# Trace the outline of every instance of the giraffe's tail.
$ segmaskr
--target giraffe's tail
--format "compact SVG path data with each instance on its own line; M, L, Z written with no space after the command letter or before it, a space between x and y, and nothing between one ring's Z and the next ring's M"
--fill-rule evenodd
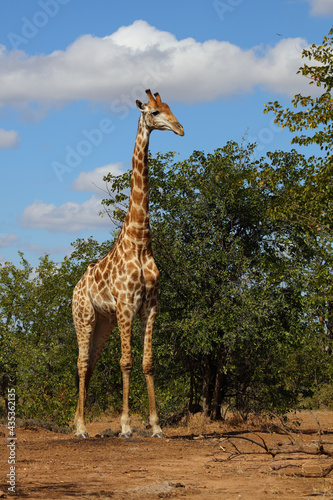
M78 369L76 366L75 381L76 388L77 390L77 394L79 391L79 378Z

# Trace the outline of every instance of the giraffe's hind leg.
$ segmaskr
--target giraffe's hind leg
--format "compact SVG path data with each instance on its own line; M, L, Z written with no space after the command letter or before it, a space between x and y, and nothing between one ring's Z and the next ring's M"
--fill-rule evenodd
M79 437L86 437L88 436L85 423L84 412L84 408L87 392L87 386L86 379L89 363L89 356L95 324L95 321L85 323L81 322L75 322L75 325L79 349L79 353L77 363L77 371L79 382L79 392L78 403L75 416L74 423L76 427L76 435Z
M91 345L89 357L89 363L87 372L86 377L86 390L88 390L88 385L94 369L101 354L104 348L106 342L111 332L115 326L117 322L116 315L108 318L99 316L96 323Z
M86 374L89 362L89 354L96 321L95 312L93 307L89 299L86 294L85 287L85 280L83 276L74 289L72 301L72 311L74 324L76 333L79 352L77 362L78 401L77 407L74 420L74 424L76 428L76 435L82 437L87 437L84 415L84 407L86 396Z
M95 366L98 360L106 342L110 334L116 323L115 317L110 318L98 317L95 313L86 324L76 324L76 328L79 346L79 355L77 364L79 381L79 399L75 417L76 433L77 437L87 437L88 435L86 428L84 416L84 406L87 394L89 383ZM85 338L85 342L81 341Z

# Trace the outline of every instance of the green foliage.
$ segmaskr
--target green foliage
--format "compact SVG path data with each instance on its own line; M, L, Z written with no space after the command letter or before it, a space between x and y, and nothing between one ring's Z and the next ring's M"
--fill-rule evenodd
M304 398L301 402L302 406L306 409L313 410L324 409L333 410L333 388L332 384L325 384L319 387L318 387L312 392L310 396Z
M59 267L49 260L48 256L41 258L39 266L34 270L21 255L21 268L17 268L8 262L0 267L1 288L0 293L0 311L2 323L1 336L2 393L5 398L8 385L16 386L16 408L18 417L29 417L37 415L41 417L50 417L59 422L68 421L68 402L74 394L72 379L74 372L72 363L75 358L75 348L72 325L69 314L71 305L69 287L69 277L63 267Z
M72 416L76 400L75 376L77 353L77 346L71 311L71 301L73 288L88 264L92 260L101 257L110 241L100 245L91 238L85 241L79 240L73 244L74 250L70 258L65 258L63 262L59 265L51 261L47 255L41 258L37 267L33 269L21 253L21 264L19 268L8 262L0 266L0 342L1 394L6 402L8 386L16 387L16 405L17 417L26 418L37 417L43 419L51 419L60 424L67 422Z
M332 384L332 361L329 353L332 351L333 331L333 293L332 270L333 216L332 200L333 196L333 164L332 160L333 118L333 102L332 98L333 80L333 27L320 45L313 44L310 48L303 51L302 55L307 61L299 71L304 77L309 78L309 84L315 87L315 96L304 96L298 93L292 101L294 110L284 109L278 102L268 103L264 112L273 111L276 116L275 122L295 133L291 142L300 145L318 145L322 156L308 158L293 151L291 154L280 152L270 153L271 164L264 167L261 173L261 183L264 190L272 193L269 213L272 218L281 220L293 227L296 234L303 239L311 250L312 256L303 270L306 289L304 293L307 300L309 320L316 326L319 345L328 353L324 361L328 384ZM302 130L307 133L299 135ZM327 380L320 380L325 384ZM317 360L321 357L317 354Z
M320 96L314 97L297 94L292 101L293 107L299 111L293 111L289 109L284 110L278 101L270 102L266 106L265 112L273 111L276 116L276 123L284 127L288 127L291 132L306 130L313 131L306 135L298 135L293 138L292 143L303 145L318 144L320 148L328 153L327 161L330 161L333 141L333 130L332 126L333 114L332 109L333 101L331 93L333 86L332 67L333 45L333 27L328 36L324 36L322 45L318 46L314 44L308 49L304 49L301 56L309 62L313 60L315 64L311 66L306 63L297 72L310 79L309 84L317 86L323 91Z
M314 97L297 94L292 101L293 106L297 110L285 109L276 101L267 104L264 113L272 111L276 115L275 122L282 127L286 127L293 132L307 131L306 135L293 135L292 143L300 145L318 145L323 156L307 158L293 151L291 161L288 153L279 152L273 153L270 156L273 166L262 172L262 186L277 190L272 205L272 213L296 223L314 236L318 235L321 239L327 238L326 242L331 248L333 231L333 211L332 207L333 189L333 166L332 155L333 133L333 101L332 97L333 81L332 75L333 65L333 27L328 36L324 37L322 45L318 46L314 44L308 49L303 49L302 56L308 60L297 72L310 79L309 84L317 87L321 94ZM314 65L308 65L313 59Z
M150 209L154 255L161 273L160 296L160 311L154 331L154 348L156 368L156 392L162 417L186 407L197 411L200 407L213 418L220 418L222 405L230 404L243 416L252 411L283 411L316 393L322 384L332 385L333 372L330 339L332 311L329 305L331 262L327 246L295 220L291 221L272 210L274 200L292 185L295 190L304 184L302 170L295 172L293 166L307 163L294 152L289 154L275 153L258 162L253 161L253 145L243 149L234 142L210 154L196 152L187 160L178 162L173 152L150 159L151 205ZM16 386L18 417L50 419L62 424L72 418L77 400L74 382L77 356L77 347L71 312L72 290L89 263L103 256L112 245L112 240L101 244L91 238L74 242L72 255L57 265L45 255L34 270L22 255L19 268L7 262L0 267L0 313L1 317L0 352L2 395L5 399L9 384ZM122 384L119 363L121 355L119 332L115 329L104 350L92 378L87 402L88 416L94 416L109 408L120 409ZM135 364L131 380L131 408L146 415L148 406L144 376L142 372L142 345L139 321L135 321L133 332L133 355ZM112 188L125 191L130 178L126 175L118 178ZM284 177L279 174L279 169L290 173Z
M298 397L305 391L312 376L306 357L313 357L316 363L325 356L322 345L317 349L316 339L327 332L321 332L314 301L313 276L322 249L317 240L309 237L302 227L292 223L284 217L272 216L272 206L279 190L283 193L288 186L278 174L276 184L272 172L279 168L289 170L294 185L302 186L305 178L292 170L300 159L295 153L272 155L258 162L252 161L253 145L244 150L235 143L229 143L224 147L207 156L197 151L186 161L175 163L173 153L150 158L150 215L155 259L161 274L160 295L160 312L155 329L154 349L162 379L182 382L187 391L188 405L193 408L203 403L204 411L213 418L219 418L222 404L229 401L242 411L283 410L297 403ZM127 174L110 188L123 191L128 187L129 179ZM265 172L271 184L263 182ZM164 394L170 393L166 385Z

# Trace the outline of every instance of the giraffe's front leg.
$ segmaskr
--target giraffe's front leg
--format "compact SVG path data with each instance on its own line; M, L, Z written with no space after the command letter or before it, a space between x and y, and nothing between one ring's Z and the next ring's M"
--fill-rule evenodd
M143 342L144 345L143 350L143 369L145 376L147 385L149 405L149 410L150 416L149 421L153 431L153 437L163 437L163 433L159 424L159 420L156 408L156 404L154 384L154 370L152 340L153 334L153 329L158 309L157 298L157 291L143 306L140 314L141 316L141 322Z
M133 366L133 361L131 351L132 324L133 320L133 314L128 304L124 304L118 303L117 308L117 318L121 341L122 356L120 361L120 365L122 373L123 385L123 405L120 423L121 423L121 437L131 437L132 433L130 424L129 409L129 399L130 377Z

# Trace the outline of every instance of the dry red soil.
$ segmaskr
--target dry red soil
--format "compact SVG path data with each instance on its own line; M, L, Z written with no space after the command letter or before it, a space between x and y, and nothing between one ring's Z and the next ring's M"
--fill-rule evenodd
M318 437L318 423L310 412L292 416L301 423L302 435L284 434L271 427L270 432L254 422L235 426L231 418L223 423L211 423L198 413L177 427L164 428L165 439L156 439L141 434L145 426L137 419L133 418L137 430L129 440L118 437L102 437L101 433L105 428L119 429L119 421L115 419L103 420L88 424L89 439L77 439L72 433L68 435L56 433L39 428L31 429L18 428L16 432L15 449L15 495L8 488L10 448L8 438L8 430L4 425L0 429L1 438L0 459L0 498L59 499L144 499L148 500L161 498L216 499L245 499L249 500L274 499L333 499L333 470L325 477L316 477L333 462L333 458L325 455L314 456L301 453L286 453L291 448L290 439L302 440L306 450L315 448ZM258 454L241 454L229 460L230 453L236 451L235 447L224 439L227 433L257 440L261 438L272 447L288 450L274 458L266 453ZM320 424L321 438L325 449L333 451L333 412L315 412L316 417ZM260 451L250 441L234 439L234 443L241 452Z

